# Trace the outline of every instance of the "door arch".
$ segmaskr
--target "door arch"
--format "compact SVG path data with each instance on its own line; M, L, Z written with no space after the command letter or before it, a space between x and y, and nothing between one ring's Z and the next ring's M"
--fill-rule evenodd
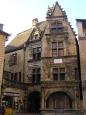
M72 107L72 100L69 95L66 94L68 93L62 92L54 92L56 93L52 93L48 98L46 102L46 108L59 109L71 109Z
M40 92L36 91L32 92L31 92L28 97L28 100L27 111L31 113L39 113L40 111Z

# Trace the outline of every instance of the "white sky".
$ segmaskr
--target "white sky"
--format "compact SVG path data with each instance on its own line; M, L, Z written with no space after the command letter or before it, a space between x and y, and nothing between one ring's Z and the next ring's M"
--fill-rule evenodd
M3 30L7 32L12 34L9 39L9 41L13 39L16 34L21 32L25 30L30 28L32 23L32 19L37 18L38 18L39 22L45 20L46 16L46 12L47 12L48 5L53 6L51 5L55 4L56 0L0 0L0 23L3 23L4 25L4 26ZM68 19L75 31L76 31L76 20L74 20L79 18L82 19L86 19L86 0L58 0L58 1L61 6L66 12L67 16L68 14Z

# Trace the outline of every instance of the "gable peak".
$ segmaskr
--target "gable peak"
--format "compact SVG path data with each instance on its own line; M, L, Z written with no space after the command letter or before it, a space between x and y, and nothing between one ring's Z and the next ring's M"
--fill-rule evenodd
M54 6L53 4L51 8L48 4L47 18L56 17L54 16L61 17L62 16L66 18L67 20L67 16L66 13L63 9L62 7L61 9L61 7L57 1L56 2Z

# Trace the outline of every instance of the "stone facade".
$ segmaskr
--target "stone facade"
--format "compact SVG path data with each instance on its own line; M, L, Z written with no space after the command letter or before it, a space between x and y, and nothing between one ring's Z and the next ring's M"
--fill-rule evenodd
M28 112L40 112L55 110L62 110L60 111L69 110L81 110L80 90L79 87L79 75L78 64L77 53L76 36L72 29L65 13L61 8L57 2L56 2L55 6L51 7L48 8L47 16L45 21L39 23L37 18L32 21L32 28L23 32L19 33L14 39L6 48L6 50L4 72L8 74L8 79L6 79L6 75L4 76L5 78L5 86L3 96L4 94L4 99L2 100L5 100L5 96L9 96L9 98L12 97L15 108L16 110L16 104L15 106L16 102L18 105L19 100L21 100L24 109L21 109ZM13 56L14 61L10 60L10 56ZM20 95L16 95L17 89L19 94ZM12 93L12 90L15 90L15 93ZM10 86L10 91L6 90L7 88L8 90ZM17 100L15 103L15 96ZM21 75L18 75L20 71ZM6 85L6 82L10 82L8 83ZM21 76L21 79L18 77ZM20 91L18 90L21 89Z

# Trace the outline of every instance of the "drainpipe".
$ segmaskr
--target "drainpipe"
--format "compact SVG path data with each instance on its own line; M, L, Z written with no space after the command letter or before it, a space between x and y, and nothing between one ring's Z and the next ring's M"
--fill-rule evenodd
M77 38L76 40L77 52L77 60L79 73L79 86L80 94L80 98L81 104L80 102L81 106L80 104L81 108L81 111L83 111L83 92L82 85L81 72L81 68L80 61L80 57L79 44Z

